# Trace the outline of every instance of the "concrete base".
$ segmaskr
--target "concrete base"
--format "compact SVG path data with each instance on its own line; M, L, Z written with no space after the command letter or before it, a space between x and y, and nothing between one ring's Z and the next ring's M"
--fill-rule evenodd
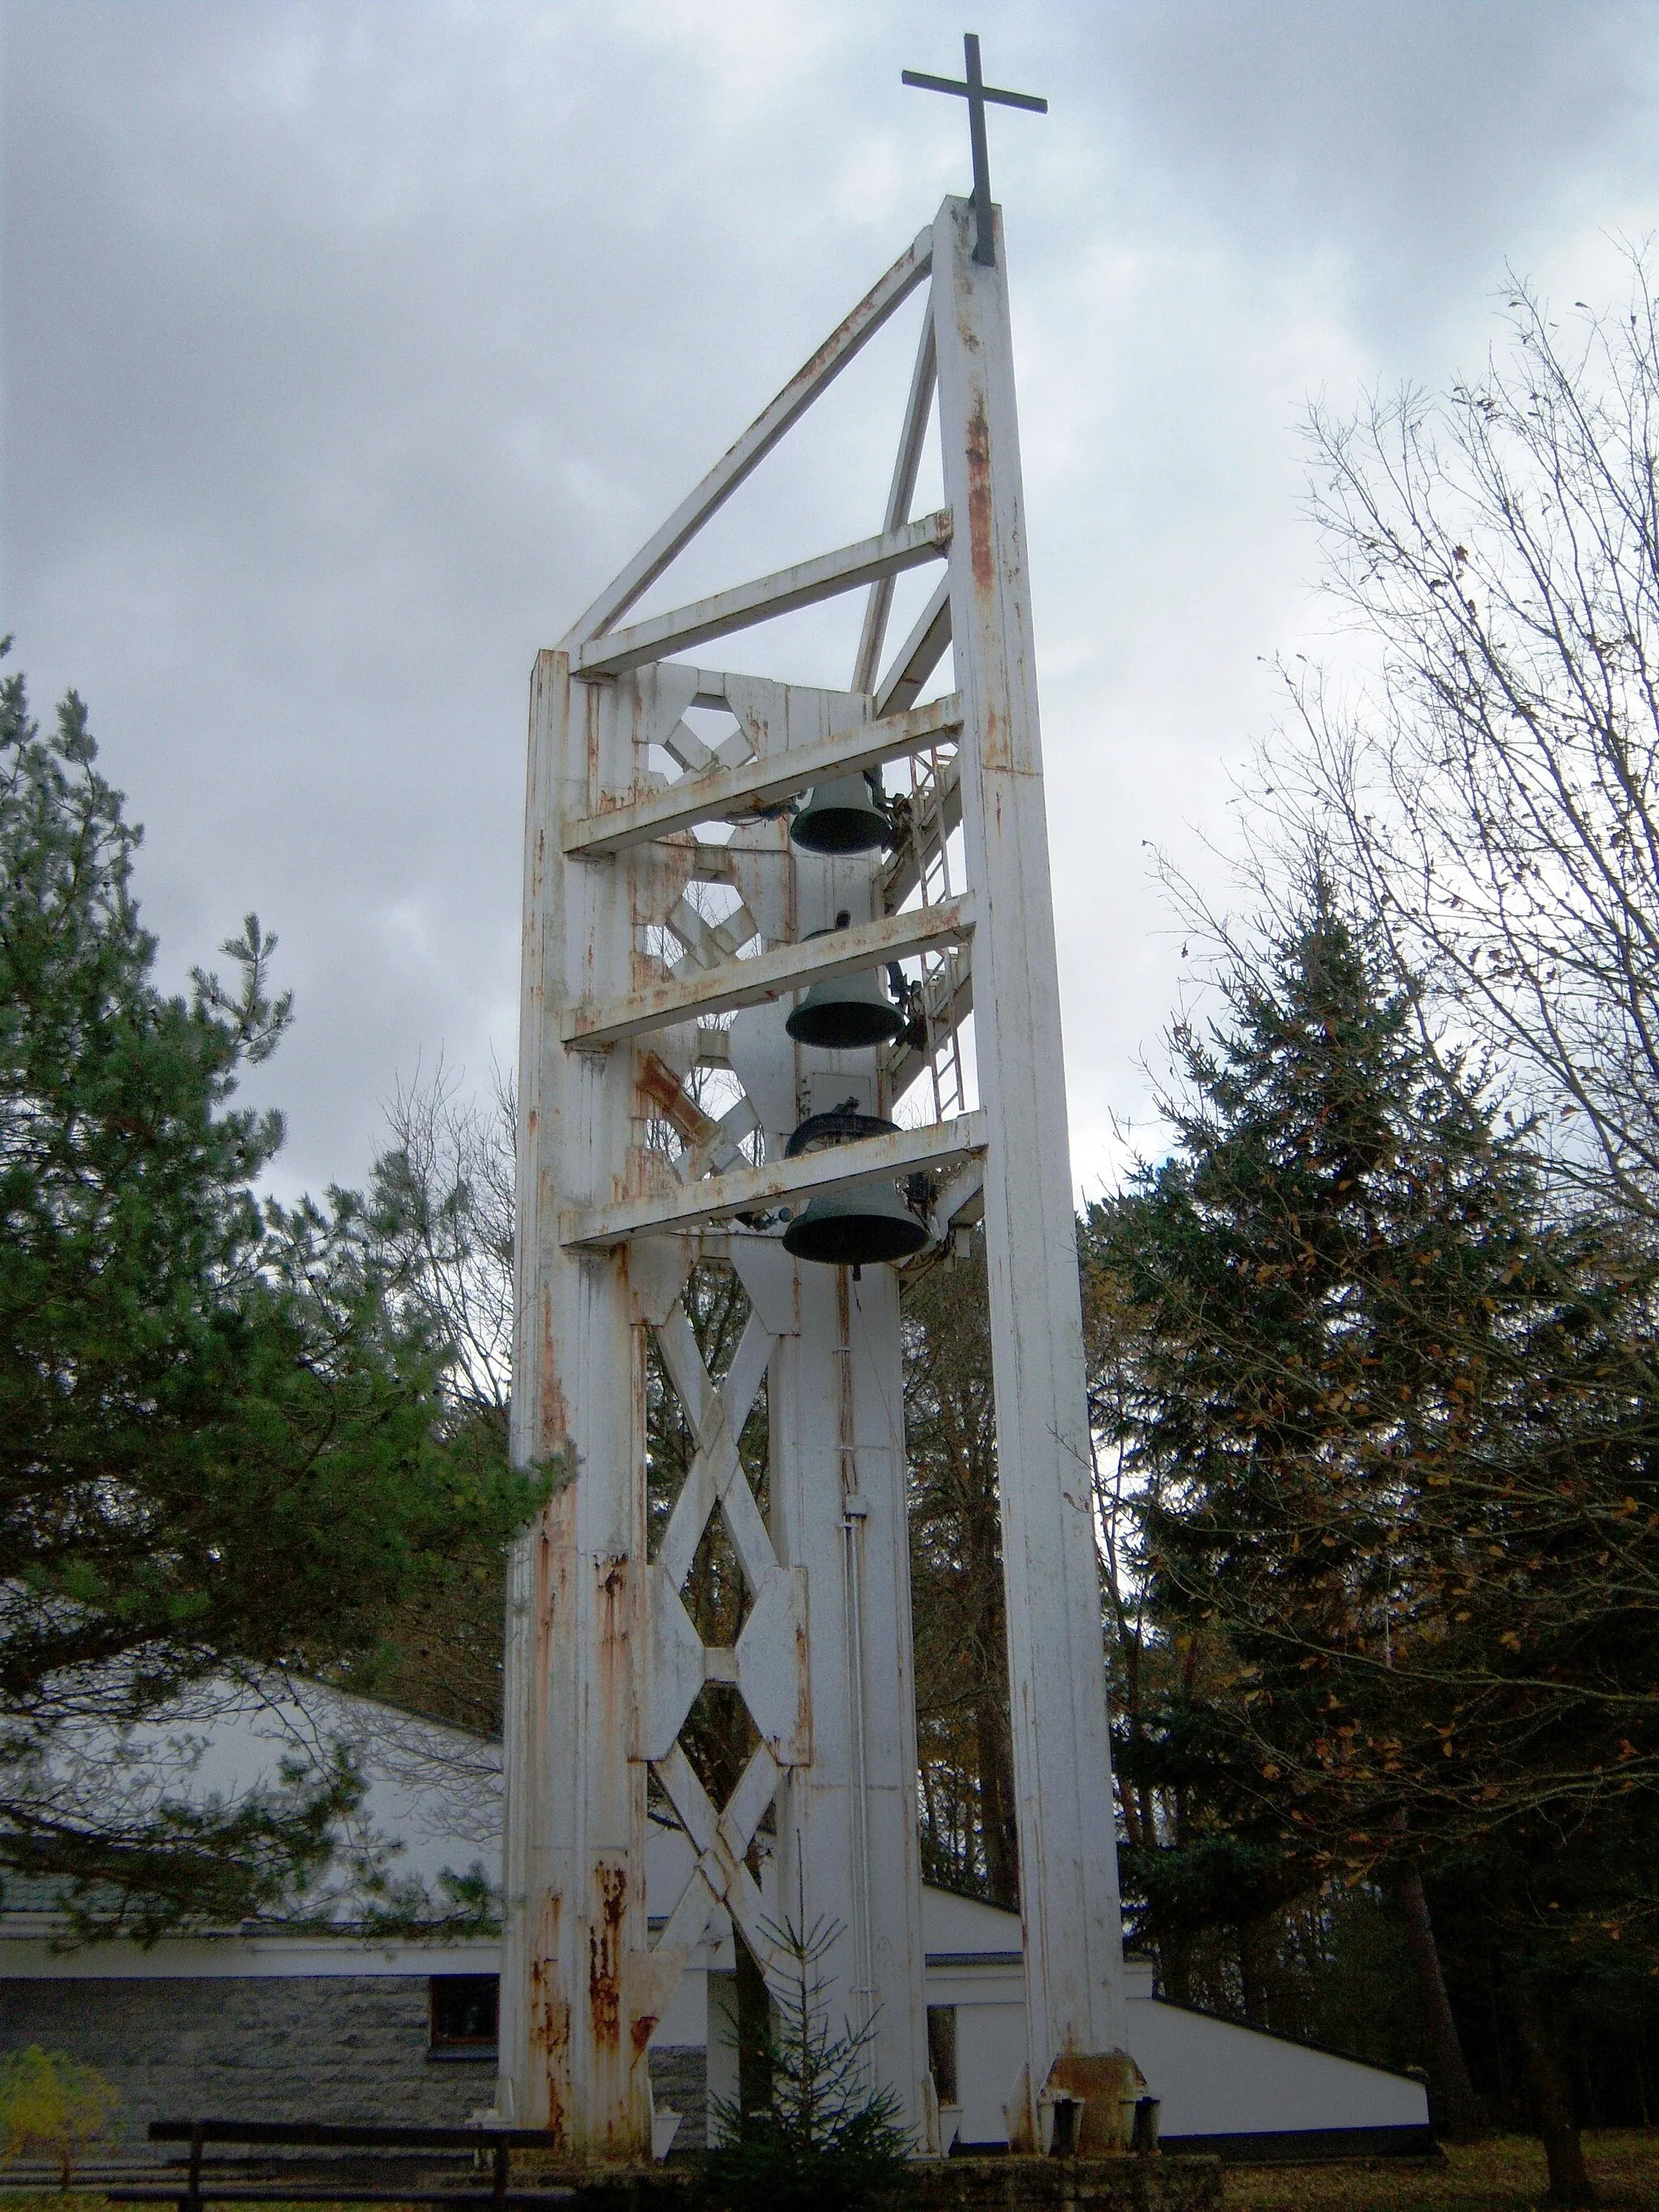
M920 2164L913 2169L911 2203L929 2212L967 2212L993 2207L998 2212L1024 2212L1024 2208L1066 2208L1066 2212L1206 2212L1222 2204L1222 2168L1213 2158L1124 2155L1102 2158L953 2158Z
M1098 2159L1018 2157L965 2158L919 2161L912 2167L902 2202L908 2212L1024 2212L1030 2207L1054 2212L1212 2212L1222 2204L1222 2168L1212 2157L1124 2156ZM659 2167L617 2170L602 2176L553 2169L537 2179L575 2185L582 2212L677 2212L689 2203L694 2177L690 2170Z

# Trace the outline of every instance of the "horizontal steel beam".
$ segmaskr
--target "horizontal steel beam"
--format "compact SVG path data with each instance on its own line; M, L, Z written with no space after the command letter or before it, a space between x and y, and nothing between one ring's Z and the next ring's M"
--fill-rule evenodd
M616 676L638 665L945 556L951 534L951 511L943 510L679 609L654 617L575 648L571 654L571 673L582 678Z
M568 824L561 840L567 855L590 859L606 857L629 847L787 798L835 774L849 774L933 747L961 731L961 697L953 695L921 708L835 732L783 752L773 752L731 768L680 781L644 799Z
M929 274L933 236L929 225L896 260L579 620L563 642L572 647L611 629L748 477L800 416Z
M943 904L917 908L773 948L763 953L658 982L603 1006L571 1006L562 1016L559 1033L568 1048L592 1050L684 1021L775 999L803 985L861 971L935 947L966 939L973 926L972 898L967 895Z
M820 1191L919 1170L948 1166L983 1150L988 1139L988 1117L979 1110L944 1123L869 1138L752 1168L732 1170L695 1184L586 1209L569 1209L560 1216L561 1243L568 1247L602 1248L641 1235L684 1231L730 1214L772 1210L782 1203Z

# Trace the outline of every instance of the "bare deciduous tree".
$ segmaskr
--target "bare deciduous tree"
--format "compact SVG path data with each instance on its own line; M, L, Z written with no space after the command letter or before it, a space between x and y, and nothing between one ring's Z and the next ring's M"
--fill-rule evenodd
M516 1109L512 1080L495 1068L489 1097L482 1102L463 1090L461 1078L440 1059L430 1077L401 1084L386 1110L394 1143L374 1164L369 1209L370 1230L393 1297L426 1325L446 1350L441 1395L453 1444L482 1461L506 1462L512 1362ZM453 1581L441 1591L419 1595L400 1609L383 1648L348 1677L351 1686L461 1729L493 1737L500 1729L505 1563L502 1546L483 1542L453 1559Z
M372 1194L377 1237L399 1291L428 1318L451 1351L446 1383L459 1411L506 1419L510 1385L513 1322L516 1105L513 1079L494 1066L489 1099L483 1103L462 1095L459 1080L440 1059L430 1079L401 1084L386 1111L395 1143L375 1164Z
M1510 343L1479 377L1434 398L1415 391L1371 401L1352 420L1315 409L1313 513L1328 538L1329 587L1374 658L1369 678L1340 699L1318 672L1292 679L1293 726L1267 751L1261 799L1274 829L1341 859L1390 932L1403 969L1455 994L1480 1035L1508 1060L1550 1130L1560 1169L1651 1222L1659 1218L1659 324L1648 264L1633 252L1632 300L1622 315L1576 308L1565 328L1524 284L1510 295Z

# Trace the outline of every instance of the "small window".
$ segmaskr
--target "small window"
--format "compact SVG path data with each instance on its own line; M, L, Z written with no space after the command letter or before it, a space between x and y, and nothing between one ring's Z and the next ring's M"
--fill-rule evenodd
M498 2035L499 1978L493 1975L451 1975L429 1978L430 2055L436 2057L494 2059L496 2052Z
M955 2006L929 2006L927 2015L929 2065L939 2104L942 2106L958 2106L957 2011Z

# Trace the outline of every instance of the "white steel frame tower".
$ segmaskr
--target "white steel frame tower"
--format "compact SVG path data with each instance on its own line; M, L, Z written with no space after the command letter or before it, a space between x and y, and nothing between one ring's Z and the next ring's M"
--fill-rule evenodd
M1118 1895L1085 1392L1015 398L1003 254L976 255L974 204L953 198L533 674L525 889L514 1448L520 1463L559 1461L569 1474L514 1556L508 1629L502 2062L514 2118L601 2159L645 2155L652 2140L647 2045L690 1958L726 1915L769 1978L781 1970L755 1869L761 1839L782 1910L842 1924L837 2001L873 2020L872 2062L925 2149L941 2148L927 2075L897 1285L891 1267L849 1270L791 1261L777 1229L814 1194L927 1170L933 1249L982 1216L988 1257L1030 2055L1012 2110L1016 2145L1036 2142L1037 2096L1060 2053L1108 2053L1123 2044ZM681 550L909 295L932 286L879 534L690 605L624 626L624 617ZM855 671L845 692L738 676L684 657L746 624L861 586L870 594ZM879 1066L793 1044L778 1003L817 981L900 960L920 965L925 1024ZM782 804L829 776L896 763L908 825L896 852L825 859L793 848ZM645 1396L651 1346L696 1438L696 1458L653 1549L647 1545ZM712 1802L681 1739L705 1683L736 1685L758 1741L727 1803ZM718 1512L742 1568L750 1607L731 1649L705 1648L679 1595L707 1523ZM705 1369L681 1293L696 1261L729 1261L750 1302L741 1344L718 1379ZM927 1123L787 1158L796 1121L849 1097L880 1115L907 1089L933 1109ZM644 1880L649 1773L690 1838L696 1866L664 1923L648 1926ZM879 673L894 575L933 562L941 574L909 636ZM770 1509L762 1513L736 1442L765 1383ZM936 410L947 507L909 516L927 428ZM961 1025L972 1011L979 1103L966 1091ZM703 1110L696 1070L723 1068L720 1112ZM719 708L731 732L712 747L685 716ZM922 697L949 648L956 690Z

